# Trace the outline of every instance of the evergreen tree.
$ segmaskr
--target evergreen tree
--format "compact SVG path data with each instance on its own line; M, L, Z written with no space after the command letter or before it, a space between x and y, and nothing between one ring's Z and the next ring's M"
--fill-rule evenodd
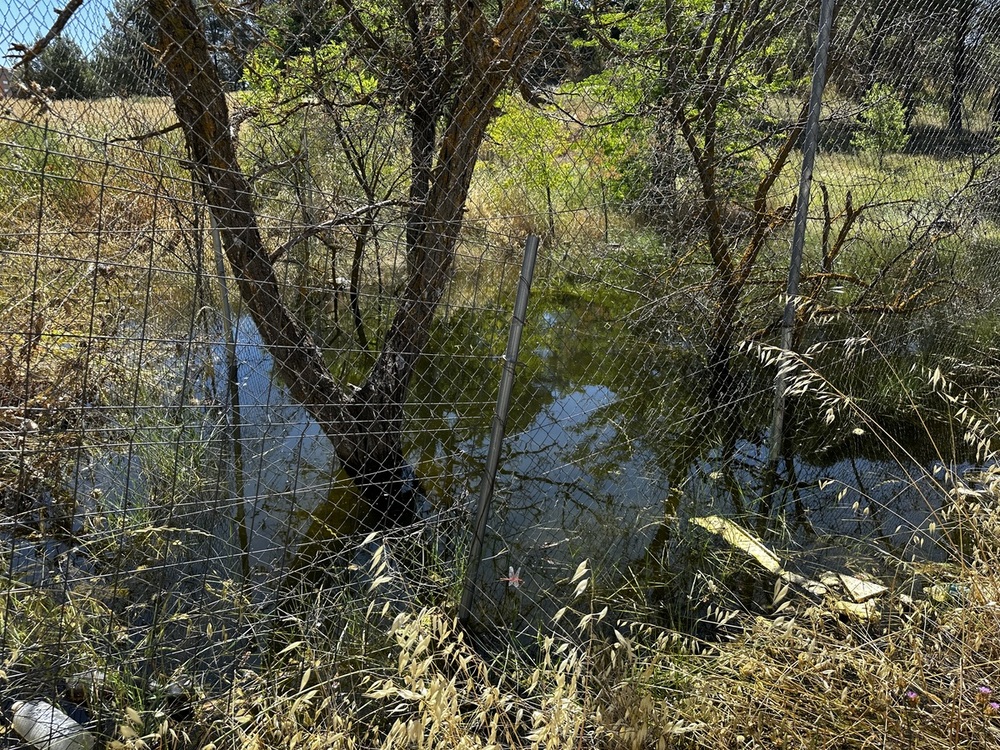
M242 80L247 59L262 37L261 31L250 15L232 9L221 2L217 2L210 8L206 7L201 10L204 31L210 47L210 52L224 87L230 90L237 88Z
M54 98L89 98L94 96L96 92L94 77L89 63L81 49L71 38L59 36L52 40L41 54L31 63L30 78L44 88L52 90Z
M100 41L95 52L94 67L103 94L110 95L134 95L159 96L167 93L166 80L158 66L154 51L158 42L158 28L148 12L144 0L116 0L108 15L109 27Z
M337 21L337 14L330 8L331 4L325 0L275 0L266 4L262 9L262 19L269 31L272 42L281 50L281 58L287 59L311 50L317 50L335 39L340 25Z
M158 64L155 51L159 43L158 29L148 13L146 0L116 0L108 15L110 23L95 52L95 67L103 92L108 95L162 96L168 91L164 75ZM202 12L205 33L212 50L212 56L224 85L232 90L241 80L245 61L258 36L257 28L246 20L247 16L234 13L220 15L206 7Z

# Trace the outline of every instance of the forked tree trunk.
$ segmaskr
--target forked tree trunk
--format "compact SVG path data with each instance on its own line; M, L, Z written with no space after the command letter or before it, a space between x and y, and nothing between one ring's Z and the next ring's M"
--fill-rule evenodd
M426 162L414 165L414 178L420 181L410 195L419 200L407 221L408 279L379 357L361 388L350 393L332 378L312 337L282 301L277 278L259 230L250 187L237 162L226 99L192 0L148 0L150 12L160 27L161 60L194 168L221 232L223 244L241 295L283 380L328 436L346 472L352 477L368 507L354 518L363 529L408 522L413 516L414 477L405 460L402 442L403 408L415 362L428 341L431 323L451 272L464 209L478 153L498 97L510 81L521 53L537 22L537 0L513 0L505 4L497 23L490 29L474 0L462 4L458 21L465 34L459 53L461 68L441 137L435 145L437 157L429 174ZM420 148L413 158L427 158ZM425 119L414 124L427 128Z

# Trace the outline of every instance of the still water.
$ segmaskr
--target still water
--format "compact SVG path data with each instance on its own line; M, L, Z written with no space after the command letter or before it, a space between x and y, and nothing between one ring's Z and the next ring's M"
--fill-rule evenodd
M698 391L705 377L697 353L682 341L653 340L592 302L546 299L529 315L479 579L485 618L493 606L548 612L573 598L570 577L585 560L595 584L607 591L632 578L650 555L670 557L680 545L713 543L686 521L690 516L756 510L764 476L768 382L747 379L745 387L758 395L736 438L721 438ZM964 455L935 457L918 430L908 444L900 431L896 451L865 429L813 420L817 425L801 429L801 442L809 447L784 467L788 481L774 503L771 543L800 553L811 548L836 549L839 539L897 558L942 556L939 510L950 471L960 473L971 466ZM338 544L354 498L320 429L271 376L271 363L252 324L244 318L237 327L243 461L243 500L222 503L211 532L230 541L218 558L234 563L247 551L252 574L265 576L297 566L303 550ZM431 347L415 379L407 428L408 455L427 493L424 517L458 519L449 553L462 556L482 475L506 335L503 319L487 320L467 310L448 310L439 322ZM239 540L236 517L241 506L246 536Z

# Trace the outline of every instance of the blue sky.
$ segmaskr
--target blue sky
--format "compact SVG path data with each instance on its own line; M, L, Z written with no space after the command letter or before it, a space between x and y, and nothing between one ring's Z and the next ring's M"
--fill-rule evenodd
M7 54L12 43L31 44L48 31L57 16L55 9L64 7L64 0L0 0L0 53ZM93 50L107 26L107 13L112 4L112 0L85 0L62 32L64 36L72 38L88 54ZM11 59L5 58L0 64L9 65Z

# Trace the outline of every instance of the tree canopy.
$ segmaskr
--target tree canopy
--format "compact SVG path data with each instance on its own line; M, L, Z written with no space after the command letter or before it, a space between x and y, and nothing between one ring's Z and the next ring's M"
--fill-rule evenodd
M100 40L94 54L94 67L100 77L103 91L108 95L130 95L157 96L165 94L167 90L164 76L158 65L154 52L157 35L157 28L146 7L145 0L116 0L108 14L109 27Z
M28 75L31 79L57 99L76 98L80 99L93 97L97 91L97 86L91 66L79 45L69 37L59 36L50 42L40 55L30 63Z
M100 91L105 95L161 96L168 93L166 78L155 53L158 40L158 27L150 14L146 0L115 0L108 14L108 27L99 42L93 56L93 67L99 79ZM212 58L224 86L231 90L237 88L242 78L246 56L260 38L260 33L251 15L231 10L226 4L220 3L212 6L206 5L198 9Z

